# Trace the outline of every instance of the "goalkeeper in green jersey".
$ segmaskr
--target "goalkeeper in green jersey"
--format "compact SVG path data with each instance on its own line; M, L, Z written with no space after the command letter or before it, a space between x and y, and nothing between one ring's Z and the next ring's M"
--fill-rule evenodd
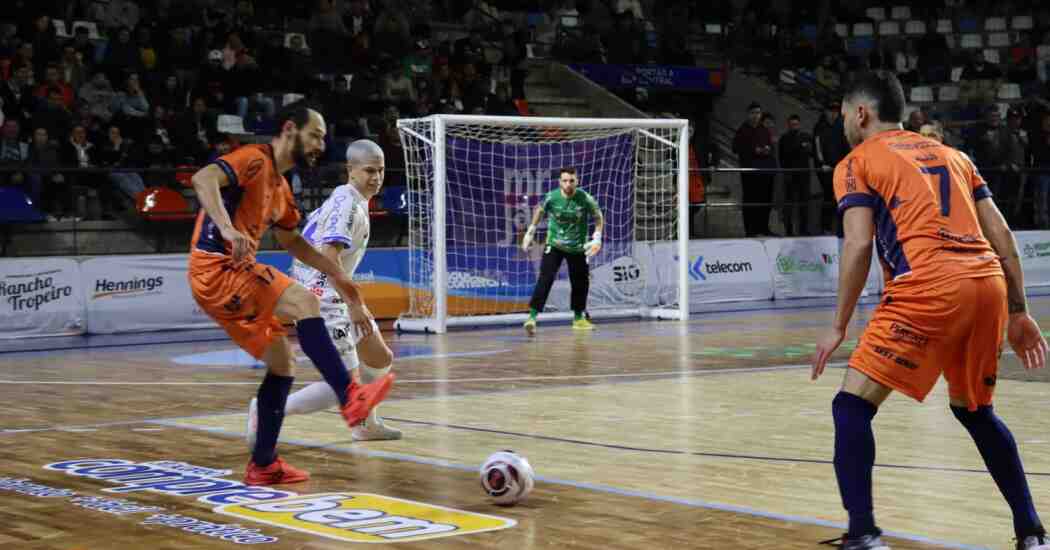
M600 208L592 196L579 188L576 172L574 168L564 168L560 170L559 188L549 192L538 206L522 241L522 249L527 251L532 244L537 225L545 211L549 216L547 237L538 280L530 302L530 316L523 326L530 336L536 332L536 315L543 309L563 260L567 260L571 289L571 307L574 313L573 330L592 330L593 326L584 315L589 287L589 270L587 258L596 254L601 248L602 232L604 221ZM594 219L595 229L590 241L586 240L590 217Z

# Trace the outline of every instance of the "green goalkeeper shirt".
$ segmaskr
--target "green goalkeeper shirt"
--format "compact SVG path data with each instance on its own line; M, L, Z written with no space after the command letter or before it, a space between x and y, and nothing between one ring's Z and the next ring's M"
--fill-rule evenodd
M563 195L560 188L555 188L546 195L542 203L542 209L549 216L546 244L564 252L578 254L584 252L584 246L588 239L587 233L588 229L589 217L596 217L600 211L597 203L591 195L581 189L577 188L573 196L568 198Z

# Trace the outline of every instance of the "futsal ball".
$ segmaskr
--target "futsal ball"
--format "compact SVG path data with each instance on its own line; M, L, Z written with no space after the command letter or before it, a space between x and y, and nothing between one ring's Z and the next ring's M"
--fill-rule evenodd
M481 484L484 491L496 504L504 506L512 506L526 497L534 487L534 471L528 461L522 456L510 450L505 450L494 453L487 458L480 470Z

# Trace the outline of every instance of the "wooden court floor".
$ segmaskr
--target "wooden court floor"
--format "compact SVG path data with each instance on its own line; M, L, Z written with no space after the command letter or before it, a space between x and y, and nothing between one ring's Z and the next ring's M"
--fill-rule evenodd
M314 475L310 483L288 486L273 505L236 487L248 456L243 437L246 405L263 373L223 338L181 343L179 333L99 340L90 348L75 348L70 340L22 342L8 349L56 348L0 354L0 397L7 407L0 428L0 549L231 548L248 542L264 548L351 548L348 538L411 548L820 548L819 542L841 535L845 521L832 468L833 428L829 409L849 350L840 351L836 370L811 384L806 365L815 336L834 316L829 308L702 314L690 322L627 322L600 324L594 333L575 334L565 325L541 325L538 337L528 340L517 328L454 333L442 336L385 334L397 355L398 384L379 411L406 434L401 441L353 443L339 416L332 412L286 418L280 453ZM877 415L876 515L894 548L1013 548L1010 514L968 437L950 414L942 384L923 405L894 395ZM1010 354L1004 354L996 407L1018 440L1037 506L1050 522L1049 372L1024 373ZM481 493L476 469L490 452L514 448L531 461L539 477L527 501L510 508L495 506ZM417 521L401 531L374 522L378 513ZM1050 327L1050 298L1032 300L1043 326ZM310 364L303 363L296 383L320 379ZM336 502L345 515L323 512L320 503ZM850 337L855 339L869 312L859 313Z

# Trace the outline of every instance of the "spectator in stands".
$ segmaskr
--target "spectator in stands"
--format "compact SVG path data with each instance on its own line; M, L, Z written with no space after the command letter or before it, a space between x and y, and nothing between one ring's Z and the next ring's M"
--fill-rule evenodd
M412 43L410 30L411 24L404 12L397 4L396 0L385 0L384 5L378 16L375 20L372 27L372 41L375 48L398 59L408 52Z
M121 28L130 29L138 26L140 19L140 11L138 6L133 0L109 0L108 7L101 16L101 21L107 29Z
M155 87L150 95L152 105L164 107L168 113L172 113L179 112L185 108L187 100L187 92L181 84L177 73L169 73L157 82L159 85Z
M34 64L34 48L32 42L23 42L19 47L12 61L12 67L17 68L25 66L29 68L34 80L36 77L37 70Z
M823 87L833 91L838 89L841 84L841 80L838 68L835 59L830 56L825 56L817 68L815 72L816 81Z
M734 138L733 150L738 155L742 168L775 168L772 136L768 128L761 123L763 111L759 103L753 102L748 106L748 120L740 126ZM748 174L741 174L743 217L746 236L753 237L771 234L769 223L773 186L773 176L769 174Z
M141 136L150 113L150 105L141 85L138 73L128 73L124 89L115 95L111 108L114 113L130 131L134 135Z
M944 135L943 126L938 122L929 122L924 124L923 124L918 133L923 136L935 140L944 144Z
M910 39L905 41L905 46L903 50L896 51L894 58L894 68L900 81L906 85L915 85L920 81L920 77L918 69L919 57L916 48L916 44L915 40Z
M352 84L349 75L337 75L333 83L333 90L327 94L324 100L325 116L331 127L330 133L335 137L343 138L352 137L360 137L365 135L360 127L361 110L360 101L350 93Z
M484 62L484 51L483 34L486 27L478 27L471 30L468 36L455 41L454 45L452 62L459 66L468 63L480 64Z
M38 172L30 175L31 185L41 188L41 203L43 210L49 214L49 221L55 221L74 216L75 210L73 206L75 199L62 173ZM46 127L36 127L33 132L29 155L29 165L38 168L51 168L61 165L61 156L59 146L50 139ZM80 217L74 217L75 221L79 221Z
M918 39L917 49L918 53L918 67L923 83L936 83L948 81L952 65L951 56L951 49L948 44L946 37L937 32L937 23L934 19L927 23L927 33Z
M72 109L74 102L74 89L69 85L62 81L60 69L58 63L52 63L47 66L46 72L45 81L37 87L35 94L37 98L45 99L52 90L57 89L61 92L63 106L67 109Z
M61 61L59 65L60 79L70 87L75 95L77 90L87 81L88 69L82 59L82 57L70 43L63 47L63 53Z
M392 64L388 69L383 79L381 89L381 99L385 102L396 105L403 111L410 112L414 109L417 98L414 83L405 73L400 65Z
M851 150L844 133L844 122L841 115L841 102L835 101L828 105L821 117L814 127L813 133L815 141L814 149L816 157L816 165L820 170L818 176L823 194L823 202L821 226L824 233L829 234L833 231L834 223L837 218L837 208L833 185L833 171L835 167Z
M181 156L192 159L192 163L201 164L206 160L210 151L210 136L216 131L215 124L215 117L213 113L209 113L205 99L201 97L197 97L192 101L191 108L183 117L176 127L175 136L178 151ZM177 161L181 163L184 159L178 157Z
M166 66L177 74L181 83L190 83L201 61L198 56L197 45L193 43L191 33L188 28L179 27L171 31L167 46L164 50L164 58Z
M517 107L510 97L510 92L509 83L503 82L496 86L495 94L491 95L486 103L485 114L499 116L520 116Z
M93 75L92 79L81 87L78 98L85 104L85 111L107 124L113 116L112 106L117 96L104 71L99 70Z
M4 82L0 83L0 99L5 119L18 121L24 123L30 120L35 107L35 99L31 86L31 67L23 66L15 69L11 78Z
M1026 93L1031 85L1038 81L1038 74L1036 68L1036 45L1034 37L1031 33L1024 33L1019 41L1009 49L1010 62L1007 74L1008 81L1023 83Z
M140 166L142 161L138 155L133 142L123 137L120 127L116 125L110 125L108 129L108 137L102 143L96 156L100 167L112 168L130 168ZM113 197L120 209L128 210L134 207L137 194L143 191L145 187L141 176L134 172L120 172L114 171L109 173L109 182L114 186Z
M144 141L148 142L155 138L159 140L167 151L173 153L175 147L174 132L171 128L171 113L164 106L154 104L152 111L152 115L143 136Z
M922 126L926 124L928 119L924 111L920 108L915 108L909 115L908 119L903 126L905 130L918 133L922 127Z
M44 14L36 16L33 22L33 28L27 42L32 44L34 68L35 72L39 75L45 67L58 61L61 53L56 35L49 16Z
M997 197L996 202L1000 205L1004 215L1013 227L1016 220L1015 212L1018 205L1016 204L1019 179L1008 173L1016 144L1011 131L1003 127L1000 113L997 106L992 105L985 108L985 121L978 126L972 136L970 146L976 164L988 183L993 195Z
M368 8L368 2L365 0L350 0L347 10L347 14L343 18L344 26L351 36L354 37L367 30L373 28L374 24L374 19Z
M1001 70L996 66L988 62L985 58L983 52L975 52L972 60L964 69L960 78L961 86L961 99L968 104L986 104L994 102L1002 76Z
M24 167L29 163L29 145L20 139L20 125L16 119L4 120L0 135L0 167L7 169ZM31 181L23 172L2 172L2 185L9 185L21 188L35 203L39 204L41 199L41 187L39 178Z
M136 41L139 52L141 65L146 72L151 72L158 66L158 53L153 43L153 38L149 27L141 26L136 31Z
M1045 84L1049 81L1048 75L1050 75L1050 32L1045 32L1041 42L1036 49L1036 68L1039 81Z
M73 34L73 40L70 44L80 56L80 60L87 65L92 66L96 63L96 45L91 42L89 28L82 26L78 26Z
M137 71L142 68L141 53L137 45L132 41L131 32L127 27L122 27L117 30L114 38L109 39L103 63L110 72L111 77L124 71Z
M785 174L784 182L785 198L784 224L785 230L789 235L808 235L808 218L810 190L810 172L795 172ZM811 135L801 131L801 117L794 113L788 118L786 131L779 141L779 160L782 168L810 170L810 161L813 156L813 139ZM798 224L798 230L793 230L796 219Z
M1037 229L1050 229L1050 212L1048 202L1050 198L1050 111L1043 113L1041 119L1041 130L1037 138L1033 140L1031 150L1034 161L1033 165L1038 172L1034 173L1035 189L1035 202L1034 211L1035 225Z
M107 180L94 173L74 173L69 176L70 186L75 187L85 187L89 189L87 193L88 212L86 212L86 219L95 219L112 220L117 203L116 194ZM100 166L97 156L99 152L95 144L88 139L86 127L79 125L74 125L71 130L68 137L60 152L61 164L65 166L80 168L94 168Z
M49 135L68 135L69 129L72 123L72 116L69 110L65 107L63 89L56 87L52 87L47 92L47 100L39 103L38 107L33 113L32 117L34 126L47 128Z
M402 63L405 73L418 82L420 80L429 79L431 75L434 56L430 46L430 41L425 38L415 42L415 48L413 52L403 58Z

